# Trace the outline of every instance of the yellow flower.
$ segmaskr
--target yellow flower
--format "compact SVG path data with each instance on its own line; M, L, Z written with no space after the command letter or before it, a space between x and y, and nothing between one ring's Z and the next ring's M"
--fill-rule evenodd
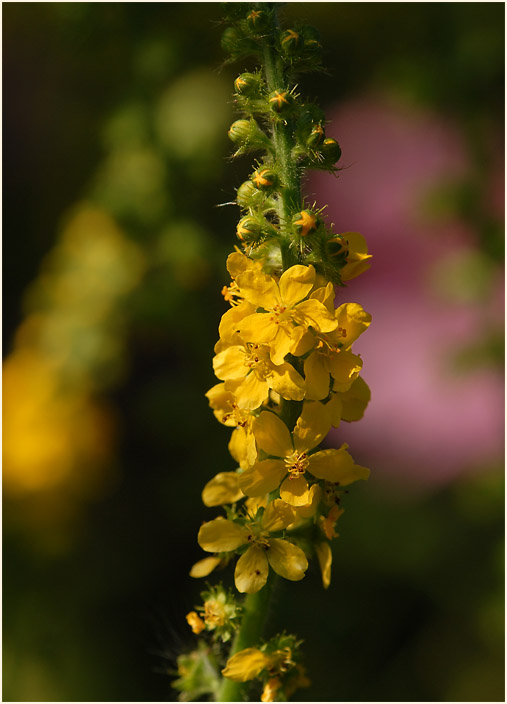
M341 403L341 419L351 422L360 420L363 416L371 397L371 392L365 381L359 376L346 392L339 394Z
M235 472L220 472L214 478L207 482L202 493L202 499L205 506L212 507L230 503L234 503L245 496L239 487L239 475Z
M321 516L321 524L323 531L329 541L334 538L339 536L335 531L335 526L337 521L344 512L344 509L340 508L336 503L331 508L327 516Z
M371 314L367 313L360 304L354 303L344 303L335 310L335 315L338 325L337 332L341 334L342 349L348 349L352 344L370 325L372 318Z
M341 280L346 281L354 278L370 268L372 256L368 254L368 247L365 239L360 233L352 232L342 233L341 237L346 240L348 246L347 263L340 271Z
M237 327L245 341L253 341L258 344L269 344L271 348L271 359L276 364L281 364L288 353L293 351L295 344L293 336L295 326L299 325L306 329L310 326L321 332L329 332L337 328L337 321L323 303L316 298L304 299L310 294L315 282L315 269L311 266L295 265L282 274L278 283L275 278L250 270L238 275L237 282L242 294L248 302L263 310L244 317Z
M324 406L318 403L309 403L305 405L292 435L281 419L273 413L264 410L253 422L253 430L258 447L275 459L268 459L257 462L240 476L239 486L247 496L258 496L276 490L280 485L280 498L291 506L301 506L310 503L309 486L305 476L306 471L318 479L323 479L345 486L359 479L366 479L369 475L368 469L355 464L345 445L338 449L329 449L310 454L326 435L329 429L329 415Z
M275 677L269 679L266 683L263 689L261 696L261 702L274 702L277 694L281 687L281 682L279 677Z
M237 682L245 682L258 676L263 670L268 668L271 661L271 658L257 648L252 647L243 650L233 655L228 661L225 668L222 671L222 675Z
M315 545L315 548L319 564L321 571L323 586L326 590L329 587L331 579L332 551L328 542L323 541Z
M214 357L213 364L216 376L220 379L228 381L242 380L234 386L234 394L239 408L252 410L258 408L268 399L270 389L274 390L284 398L290 400L303 400L305 392L305 382L298 372L288 363L275 364L271 361L269 346L253 343L229 346Z
M361 371L363 362L360 357L347 350L342 351L338 348L334 347L326 340L320 340L318 345L304 362L304 371L307 387L306 398L310 400L321 400L329 396L330 386L330 376L333 377L333 391L344 391L348 390Z
M226 552L233 551L244 545L249 545L248 549L242 554L237 563L234 576L236 587L240 593L256 593L266 584L270 565L278 575L293 581L298 581L303 578L308 565L305 554L300 548L284 539L272 538L269 533L282 531L294 521L294 511L279 499L269 504L260 519L251 521L243 526L220 517L202 525L198 535L198 542L203 549L210 552Z
M188 623L191 627L193 632L196 634L200 634L205 628L205 623L198 615L194 610L186 615L186 619Z
M252 431L252 423L253 417L249 411L239 408L234 393L235 388L242 382L228 382L227 386L223 382L212 387L206 394L215 416L220 422L229 427L235 427L229 443L229 451L242 468L246 468L255 462L257 455L255 440Z

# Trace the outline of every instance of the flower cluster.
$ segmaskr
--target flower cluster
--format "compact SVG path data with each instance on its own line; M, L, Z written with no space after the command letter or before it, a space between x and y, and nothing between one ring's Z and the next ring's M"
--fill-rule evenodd
M231 5L231 26L224 32L222 44L234 60L249 55L260 57L265 70L243 72L234 80L235 103L242 116L228 129L237 156L260 151L249 179L238 188L236 202L241 212L235 233L240 243L226 261L230 280L221 291L229 308L221 318L213 365L218 382L206 394L217 420L232 430L229 449L237 467L220 472L205 485L201 496L206 507L222 507L223 514L201 525L197 542L208 555L191 567L191 577L204 577L232 562L236 589L242 594L256 595L267 586L270 570L289 581L303 580L311 558L318 559L325 589L331 584L332 540L337 537L335 526L342 513L341 498L347 486L370 475L368 469L355 463L345 443L339 448L320 448L330 428L362 418L371 394L360 374L364 363L352 346L371 323L371 316L356 302L335 302L336 287L368 270L371 260L364 238L358 232L336 233L324 220L323 209L306 203L301 195L301 177L307 168L321 169L334 173L342 152L336 140L326 135L324 114L315 104L303 102L296 91L295 74L320 66L320 41L313 27L279 28L275 3ZM295 688L307 682L296 655L299 645L294 636L282 635L258 647L240 628L222 675L232 683L260 679L263 685L262 702L284 699ZM200 614L192 612L186 617L195 634L211 630L215 639L221 636L215 619L206 618L206 605ZM223 632L230 638L234 623Z
M227 266L232 282L226 292L232 307L222 317L213 365L220 382L206 394L218 420L233 428L229 449L239 466L236 471L221 472L207 483L203 492L203 502L208 506L227 506L227 515L205 523L199 531L198 542L204 550L214 554L212 561L196 563L192 574L203 576L235 555L240 555L235 567L235 585L241 593L254 593L265 585L270 567L278 574L289 580L302 580L308 565L308 557L293 534L301 535L303 526L310 528L315 552L321 564L324 585L328 587L331 555L328 541L333 538L340 490L357 480L368 478L369 470L355 463L344 444L340 449L317 449L332 425L337 427L341 420L362 415L368 398L368 388L360 376L363 360L352 351L352 344L369 326L372 317L357 303L344 303L335 308L333 283L322 284L313 266L293 265L278 277L264 273L258 263L238 251L228 257Z

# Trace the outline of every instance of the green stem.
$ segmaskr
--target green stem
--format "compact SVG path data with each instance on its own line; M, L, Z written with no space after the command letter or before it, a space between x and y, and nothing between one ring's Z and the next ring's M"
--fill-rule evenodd
M262 636L267 616L267 611L273 585L275 578L271 573L265 586L258 592L246 596L243 608L243 616L240 628L233 642L229 657L244 649L258 644ZM243 684L224 677L218 693L217 702L241 701L243 697Z
M280 119L275 119L273 123L272 139L274 148L275 159L282 184L281 196L278 202L278 213L280 221L281 248L283 269L287 269L298 261L297 254L289 246L290 240L287 235L287 226L291 221L293 214L298 212L302 209L301 190L301 179L299 170L292 156L293 139L290 124ZM269 91L281 90L286 89L283 63L277 52L273 47L274 41L267 38L264 47L264 66L267 86Z

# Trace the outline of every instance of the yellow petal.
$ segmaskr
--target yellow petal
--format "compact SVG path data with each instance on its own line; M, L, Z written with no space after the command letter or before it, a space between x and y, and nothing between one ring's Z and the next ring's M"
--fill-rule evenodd
M197 612L193 611L186 615L187 622L191 627L194 634L199 634L204 630L206 625L204 621L198 616Z
M327 309L334 315L334 308L335 290L334 286L332 282L328 282L326 286L318 289L314 290L310 296L310 298L314 298L324 304Z
M281 298L284 304L290 306L296 304L307 296L313 287L315 280L315 270L313 266L294 265L282 274L279 283L279 287Z
M363 365L362 359L348 350L345 350L333 355L330 360L330 372L334 379L333 390L341 392L347 391L350 387L353 381L358 377Z
M240 274L249 269L261 268L259 263L252 260L240 252L236 251L228 256L226 263L227 269L232 279L234 279Z
M368 328L373 317L363 309L362 306L356 303L344 303L336 310L335 315L338 325L342 332L342 336L341 340L345 348L350 347L355 340Z
M263 528L269 531L274 532L282 530L288 527L295 520L295 513L291 506L290 506L281 499L276 499L267 506L262 518L262 524Z
M224 380L231 379L233 380L243 378L249 369L245 364L245 348L242 346L230 346L215 356L213 360L213 368L215 373L218 378Z
M330 375L327 363L327 357L314 351L304 362L304 372L307 390L306 398L310 400L321 400L328 396L330 388Z
M340 274L342 281L347 281L357 276L370 268L372 256L368 254L368 248L365 238L359 233L351 232L342 233L342 237L347 240L348 246L347 264L340 270Z
M368 478L370 473L369 469L355 464L352 458L343 446L339 449L329 449L318 452L308 458L309 464L308 471L316 477L322 479L345 486L355 481Z
M296 424L293 434L295 449L300 452L305 452L314 448L325 438L330 429L330 425L329 412L323 404L316 402L305 402L303 406L302 412Z
M254 464L257 458L257 452L255 438L250 429L238 425L232 433L228 448L231 455L238 463L241 468L245 469Z
M310 502L311 497L306 479L302 476L294 479L288 476L282 483L280 487L280 496L283 501L295 507L306 505Z
M238 337L239 323L246 317L252 315L255 311L255 307L244 300L242 303L229 309L222 317L219 326L219 334L222 341L226 341L230 343L234 343L238 344L239 340Z
M243 382L236 388L235 393L237 403L240 408L247 410L254 410L263 404L269 398L269 383L265 380L260 378L254 370L248 373Z
M258 344L268 344L275 338L279 330L278 326L270 313L254 313L244 318L237 326L243 339L247 342L254 342Z
M220 472L205 485L202 494L202 500L205 506L211 507L229 503L233 503L244 497L243 493L239 488L239 475L235 472Z
M269 379L269 383L272 389L279 393L284 399L297 401L302 400L305 396L306 385L305 381L297 371L290 364L285 363L280 365L272 365L273 372Z
M316 330L324 333L334 331L337 327L337 322L334 315L319 301L315 299L309 299L298 304L296 308L295 318L296 322L307 327L311 326Z
M190 576L194 578L201 578L209 575L218 565L221 561L221 558L217 557L206 557L193 565L190 571Z
M239 559L236 565L234 576L235 584L239 592L248 594L258 592L265 584L267 580L269 569L268 562L264 548L257 545L251 545L248 549Z
M252 429L259 447L269 455L284 458L293 452L292 442L290 433L284 422L274 413L267 411L262 411L259 417L255 418L252 424Z
M351 422L360 420L363 416L371 397L371 392L365 381L359 376L353 383L348 391L340 395L342 408L341 413L343 420Z
M331 425L336 428L339 426L341 420L342 414L342 402L343 394L334 393L329 402L324 406L328 413Z
M226 552L234 550L248 541L243 528L229 520L219 517L211 521L204 523L201 527L198 534L198 542L201 547L208 552Z
M239 488L248 496L262 496L278 488L283 477L286 473L286 468L282 460L267 459L256 463L239 476Z
M312 517L315 513L318 507L320 501L322 497L322 491L321 487L317 484L313 484L309 490L309 502L303 506L295 507L296 516L299 518L307 518Z
M331 579L332 552L329 543L322 542L315 545L315 548L322 576L323 587L326 589L329 587Z
M303 326L297 325L291 332L291 343L289 351L295 356L301 356L307 353L314 347L316 340L315 336Z
M292 581L298 581L302 579L308 566L308 562L304 553L299 547L285 540L279 539L272 539L266 554L270 565L276 573L285 578Z
M271 309L276 305L281 302L277 283L274 278L255 270L247 270L237 276L236 280L241 292L245 297L247 301L257 307L261 307L267 310Z
M256 648L248 648L237 653L230 658L222 671L222 675L237 682L245 682L256 677L266 667L270 660L269 657Z

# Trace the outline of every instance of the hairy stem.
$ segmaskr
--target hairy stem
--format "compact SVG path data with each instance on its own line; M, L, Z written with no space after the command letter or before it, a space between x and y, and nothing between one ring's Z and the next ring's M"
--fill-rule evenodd
M275 578L271 574L266 584L259 592L249 595L245 598L242 622L239 630L233 642L229 657L242 650L258 643L262 636L264 630L270 596ZM217 701L222 702L239 701L243 700L243 684L224 677L218 693Z

